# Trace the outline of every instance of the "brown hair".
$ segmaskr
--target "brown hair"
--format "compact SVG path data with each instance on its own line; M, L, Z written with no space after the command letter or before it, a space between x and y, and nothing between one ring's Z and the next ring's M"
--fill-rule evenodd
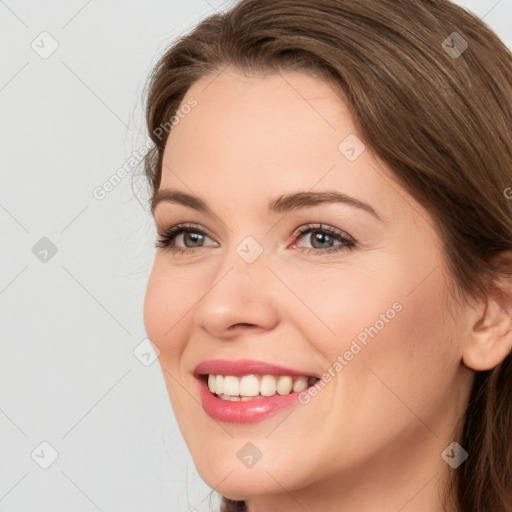
M512 184L512 54L498 37L481 19L446 0L267 0L241 0L228 11L205 18L193 31L177 40L157 63L148 83L146 116L148 129L155 147L146 155L145 172L154 193L160 187L163 153L169 131L160 129L176 114L189 87L201 78L229 66L244 73L277 73L282 70L298 70L321 77L330 82L346 101L358 129L367 146L390 167L397 181L433 215L450 271L451 292L464 302L468 298L484 299L492 293L511 301L504 284L512 280L512 228L512 203L504 193ZM460 442L469 453L468 459L452 473L447 492L454 508L466 512L511 512L512 504L512 354L492 370L477 372L465 417L461 419ZM245 502L222 499L222 512L246 511Z

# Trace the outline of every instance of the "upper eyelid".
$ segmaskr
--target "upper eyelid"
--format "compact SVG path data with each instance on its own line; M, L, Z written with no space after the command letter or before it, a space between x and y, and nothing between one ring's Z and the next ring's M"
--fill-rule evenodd
M162 235L172 229L175 235L180 234L187 231L196 231L204 234L213 240L213 236L209 234L209 230L198 224L186 223L179 223L168 226L165 226L157 230L159 234L161 233Z

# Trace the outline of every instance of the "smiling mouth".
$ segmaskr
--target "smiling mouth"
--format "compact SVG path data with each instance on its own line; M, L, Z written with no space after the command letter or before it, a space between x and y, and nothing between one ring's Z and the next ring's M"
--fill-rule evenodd
M229 401L247 401L268 398L277 395L283 396L300 392L317 383L320 379L315 377L301 376L275 375L253 375L235 376L215 374L204 374L199 376L206 384L211 393L216 397L222 400Z

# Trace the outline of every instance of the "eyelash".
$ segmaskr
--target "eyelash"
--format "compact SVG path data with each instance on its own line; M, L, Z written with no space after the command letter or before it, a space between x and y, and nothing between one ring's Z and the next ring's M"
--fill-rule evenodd
M321 224L308 224L300 228L294 233L293 237L299 237L310 232L319 231L325 233L339 241L342 244L325 249L305 248L303 247L297 248L304 251L308 254L315 253L337 253L346 250L352 250L356 245L356 241L341 231L335 229ZM193 232L210 238L207 234L196 225L188 223L183 223L171 227L164 230L155 244L155 248L162 248L170 252L185 255L190 255L195 252L195 249L200 249L203 247L193 248L184 248L171 245L175 238L182 233Z

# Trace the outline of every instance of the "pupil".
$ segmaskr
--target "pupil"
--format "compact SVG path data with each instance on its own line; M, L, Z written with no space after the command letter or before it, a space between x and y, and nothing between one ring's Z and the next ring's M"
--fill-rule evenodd
M187 246L186 240L188 236L189 241L191 239L192 239L192 243L198 242L202 236L201 234L188 232L186 233L185 234L185 243Z
M326 239L328 242L329 236L324 233L320 232L316 232L316 236L314 238L315 242L318 240L320 243L321 244L326 242ZM315 245L314 243L313 245Z

